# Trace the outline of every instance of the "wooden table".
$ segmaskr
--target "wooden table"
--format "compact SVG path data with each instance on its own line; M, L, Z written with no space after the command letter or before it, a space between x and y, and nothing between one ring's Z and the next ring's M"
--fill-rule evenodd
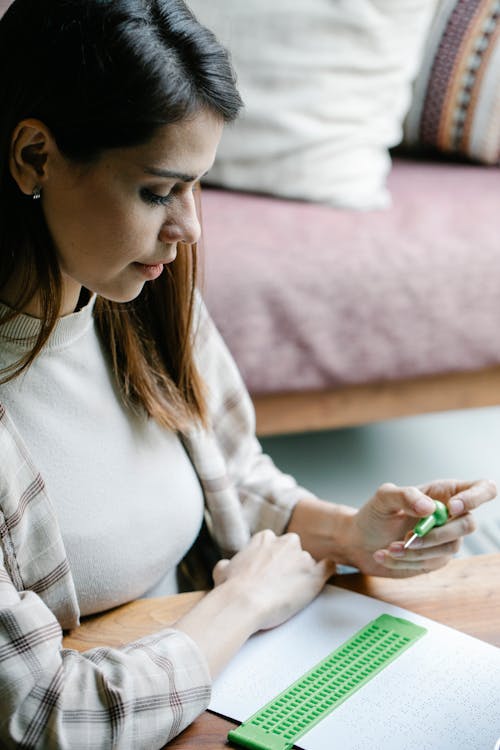
M402 607L431 618L500 647L500 554L477 556L453 561L443 569L430 574L404 580L376 578L359 575L340 576L331 580L334 584ZM64 639L64 646L82 651L101 645L120 646L170 625L202 598L203 591L164 598L139 600L97 617L88 619ZM234 724L206 711L199 719L168 745L168 750L222 750L228 747L225 740L228 731Z

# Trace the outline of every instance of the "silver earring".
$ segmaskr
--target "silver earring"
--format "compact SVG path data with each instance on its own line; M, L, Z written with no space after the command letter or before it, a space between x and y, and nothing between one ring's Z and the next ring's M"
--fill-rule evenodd
M32 194L32 198L33 200L37 200L40 199L41 195L41 190L40 186L35 186L33 189Z

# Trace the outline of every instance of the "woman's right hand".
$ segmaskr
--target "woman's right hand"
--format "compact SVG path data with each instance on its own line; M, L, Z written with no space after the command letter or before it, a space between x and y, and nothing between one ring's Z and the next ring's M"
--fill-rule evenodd
M326 582L335 572L335 566L333 562L326 560L317 561L301 547L300 537L294 533L287 533L278 537L270 530L264 530L254 535L248 545L240 551L230 560L225 559L218 562L213 571L214 582L216 587L224 583L236 585L244 592L257 618L256 629L268 629L280 624L302 609L316 597Z
M265 530L254 535L249 543L231 559L219 561L213 571L215 588L209 593L175 624L177 629L183 631L194 640L205 657L212 677L218 674L249 637L258 630L271 628L282 623L302 609L316 597L328 579L335 571L335 563L325 560L318 562L307 552L302 549L299 536L291 532L278 537L271 530Z

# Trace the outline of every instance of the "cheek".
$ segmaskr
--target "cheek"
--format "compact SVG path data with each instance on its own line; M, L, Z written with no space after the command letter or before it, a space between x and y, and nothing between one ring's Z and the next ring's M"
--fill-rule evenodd
M43 198L43 206L48 226L57 247L62 254L72 248L84 248L91 238L95 238L111 229L114 224L118 226L118 217L114 208L111 212L110 202L105 196L97 195L90 190L74 189L72 190L47 191Z
M48 202L46 212L49 227L58 249L63 257L68 254L80 253L86 256L93 256L105 258L117 254L120 250L126 256L128 248L134 254L141 239L146 240L153 233L159 231L147 207L141 208L138 200L128 199L118 199L113 195L95 191L74 191L62 196L52 205Z
M150 242L152 236L157 236L161 227L161 211L156 211L143 203L136 194L124 195L102 192L98 195L87 195L81 205L80 215L86 217L86 231L93 235L101 238L103 242L113 245L120 244L126 252L126 246L135 246L142 241Z
M43 195L43 206L49 228L57 249L62 267L69 273L76 273L82 270L105 274L107 268L111 272L127 262L135 261L155 251L165 214L163 210L146 205L132 187L106 170L100 170L95 173L77 177L73 174L52 184Z

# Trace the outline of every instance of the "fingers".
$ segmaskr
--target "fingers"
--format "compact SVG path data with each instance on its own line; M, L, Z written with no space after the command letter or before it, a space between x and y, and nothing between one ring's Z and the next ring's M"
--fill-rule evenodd
M419 485L419 489L426 494L430 496L435 496L442 500L449 498L457 493L467 489L472 486L475 482L453 479L438 479L422 485Z
M271 543L277 538L275 533L270 529L265 529L260 531L253 535L250 541L250 546L260 546Z
M428 496L441 500L447 503L450 513L455 516L474 509L483 503L493 499L497 495L497 490L495 482L487 479L474 481L467 481L452 479L440 479L419 487L418 489Z
M390 559L402 565L408 562L419 562L445 556L450 557L454 555L459 551L461 544L460 539L455 539L451 541L437 546L431 546L423 548L414 549L411 547L405 550L403 545L396 543L383 552L387 552Z
M435 508L434 499L439 499L446 503L451 516L459 516L472 510L497 496L497 489L494 480L463 481L453 479L435 480L429 484L418 487L399 487L391 483L385 483L378 489L372 501L374 510L380 518L385 518L399 512L403 512L410 516L417 517L424 517L434 512Z
M325 559L316 563L318 574L322 582L325 583L336 573L336 564L330 560Z
M260 546L279 543L292 546L293 547L301 547L301 543L300 536L294 532L288 532L278 536L270 529L265 529L253 534L249 544L255 547Z
M327 559L316 561L309 552L303 549L300 537L297 533L289 532L279 536L273 535L275 545L279 545L283 548L284 554L291 555L295 555L301 560L305 570L309 570L314 573L318 581L320 589L331 576L335 574L336 570L336 565L332 561Z
M397 560L390 556L386 550L376 552L374 556L376 561L390 572L392 577L404 577L410 575L416 575L431 572L445 566L450 560L450 555L443 555L422 559Z
M411 516L418 517L424 517L434 512L435 508L435 502L417 487L399 487L391 483L385 483L379 487L373 499L374 509L380 517L385 517L393 515L399 511L403 511Z
M404 549L404 542L394 542L386 549L377 551L374 555L376 562L391 570L423 572L438 568L445 564L459 551L462 537L473 532L476 526L473 516L469 513L450 521L446 525L434 529L427 535L414 540L410 548Z
M316 561L309 552L302 548L300 536L296 533L290 532L277 536L271 529L265 529L253 535L247 546L242 549L230 559L220 560L213 569L213 579L216 586L224 582L236 572L249 572L253 571L257 574L258 569L262 575L262 566L274 565L283 572L287 571L302 572L316 581L315 587L319 590L324 584L336 571L336 565L330 560Z
M476 529L476 523L472 514L468 513L452 520L440 527L436 527L426 536L415 539L412 543L410 549L415 550L425 549L442 545L451 542L464 536L473 533ZM407 538L409 538L410 532Z
M449 500L448 505L451 515L458 516L465 512L473 510L478 507L483 503L491 500L496 497L497 492L496 483L492 480L481 480L476 482L471 486L458 492Z

